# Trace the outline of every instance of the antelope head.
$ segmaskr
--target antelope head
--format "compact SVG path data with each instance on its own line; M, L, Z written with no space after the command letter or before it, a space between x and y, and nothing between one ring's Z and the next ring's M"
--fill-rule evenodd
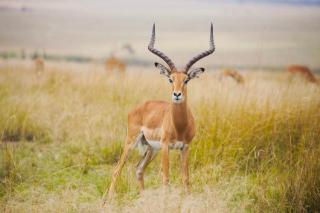
M154 48L155 38L155 24L153 24L152 34L150 42L148 46L149 51L158 56L165 61L169 68L155 61L155 66L160 70L160 74L165 76L168 78L169 82L172 86L172 102L178 104L184 102L186 96L187 90L187 85L190 80L198 77L206 70L203 68L194 68L190 69L197 61L211 54L215 51L215 47L213 37L213 26L211 22L210 35L210 49L199 54L194 57L187 63L183 69L177 69L171 59L162 52Z

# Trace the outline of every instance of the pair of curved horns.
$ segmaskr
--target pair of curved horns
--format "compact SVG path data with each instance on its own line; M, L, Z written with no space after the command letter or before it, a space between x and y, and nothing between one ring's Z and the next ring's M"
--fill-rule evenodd
M211 54L215 51L215 48L213 36L213 25L211 22L210 35L210 46L209 50L203 52L199 54L194 57L185 65L184 72L186 72L186 74L191 67L191 66L199 60ZM172 71L176 71L177 70L174 64L171 59L162 52L154 48L155 38L155 24L153 24L152 33L150 42L148 46L149 51L150 51L164 60L168 65Z

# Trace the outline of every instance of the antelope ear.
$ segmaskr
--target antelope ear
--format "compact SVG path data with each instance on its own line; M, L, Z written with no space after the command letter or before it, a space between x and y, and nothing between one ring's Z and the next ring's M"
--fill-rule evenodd
M189 71L188 71L187 75L189 76L189 79L198 78L199 78L200 74L201 74L206 70L203 68L195 68L193 69Z
M171 71L163 65L157 62L155 62L155 67L159 69L160 69L160 74L163 75L164 75L169 78L171 73Z

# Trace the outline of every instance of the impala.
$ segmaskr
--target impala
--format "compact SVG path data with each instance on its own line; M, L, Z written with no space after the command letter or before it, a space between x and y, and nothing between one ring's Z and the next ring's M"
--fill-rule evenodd
M223 71L223 76L226 77L230 77L234 79L238 84L244 84L244 79L242 75L238 72L234 70L230 70L228 69Z
M36 57L33 61L33 64L34 62L36 72L39 73L44 71L45 64L44 59L40 57Z
M305 78L308 81L312 83L319 83L315 76L312 72L307 66L299 65L292 65L287 68L288 73L293 74L299 74Z
M189 183L188 158L189 146L196 132L194 117L187 104L187 85L190 80L198 77L204 72L205 68L198 68L190 69L197 61L213 53L215 49L213 37L213 27L211 22L210 35L210 49L195 56L187 63L183 69L177 69L171 59L162 52L154 48L155 38L155 25L153 25L151 40L148 46L149 51L158 56L166 62L169 68L159 63L155 62L155 67L159 69L161 74L165 76L171 85L171 95L172 99L170 103L162 101L148 101L132 110L128 115L127 137L125 143L123 152L113 174L111 184L109 190L108 197L111 198L115 190L115 184L127 159L129 153L136 145L143 152L143 156L137 166L136 174L139 182L140 189L144 190L144 181L143 174L147 166L154 158L160 149L162 150L162 168L163 184L168 186L169 178L169 149L177 149L181 151L182 166L183 178L182 178L184 186L188 189Z
M105 62L105 67L106 71L111 73L112 72L116 71L122 74L124 74L126 69L126 64L124 62L117 58L113 56L112 56L108 58L107 58Z

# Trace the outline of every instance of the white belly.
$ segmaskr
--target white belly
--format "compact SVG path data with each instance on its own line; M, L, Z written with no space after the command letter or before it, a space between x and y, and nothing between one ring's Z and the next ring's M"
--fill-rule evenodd
M169 145L169 149L181 149L186 145L181 141L177 141L174 143L170 143ZM151 147L156 150L160 150L162 146L161 142L160 141L148 140L147 140Z
M141 129L142 133L145 137L145 139L152 148L154 152L158 152L162 147L160 140L162 132L162 128L148 129L150 128L142 127ZM178 149L182 150L185 147L189 145L187 144L185 144L181 141L177 141L174 143L170 143L169 145L169 149ZM137 145L139 150L142 155L146 152L148 145L146 144L144 144L139 141L136 142L138 142Z
M154 153L155 154L159 152L160 149L161 151L162 145L160 141L151 140L147 140L148 143L151 147ZM188 144L185 144L181 141L176 141L176 143L173 143L169 144L169 149L174 150L182 150L183 148L188 146ZM144 155L146 153L148 146L149 145L143 144L139 141L138 141L137 145L140 155Z

